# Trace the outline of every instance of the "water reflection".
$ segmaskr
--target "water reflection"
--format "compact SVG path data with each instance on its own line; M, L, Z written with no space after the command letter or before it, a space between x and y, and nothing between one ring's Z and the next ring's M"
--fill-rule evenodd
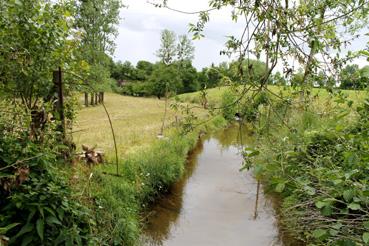
M151 208L151 212L146 215L146 225L145 232L148 233L150 238L142 239L151 245L162 245L162 242L166 240L170 235L170 227L175 226L178 216L181 214L183 198L184 188L189 179L196 168L199 154L203 152L203 145L204 139L200 139L197 144L195 148L189 153L187 160L186 166L186 170L184 176L177 182L172 186L168 194L164 197L158 200L156 204Z
M278 232L275 222L272 206L267 202L261 193L260 198L260 204L257 221L253 219L257 184L250 173L238 171L242 163L242 158L239 154L242 144L252 144L251 132L245 127L243 128L235 125L206 138L200 142L189 156L186 175L172 187L169 195L158 201L147 218L147 225L143 239L145 245L199 245L203 246L210 245L278 245Z
M226 149L232 146L240 148L243 146L252 144L253 140L252 136L253 132L245 125L235 123L235 124L223 130L216 133L211 136L212 137L218 140L222 149Z

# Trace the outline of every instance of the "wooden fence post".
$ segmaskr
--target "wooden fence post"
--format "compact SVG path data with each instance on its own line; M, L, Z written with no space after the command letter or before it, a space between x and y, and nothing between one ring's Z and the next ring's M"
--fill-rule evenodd
M62 71L60 66L58 70L53 72L53 80L54 84L57 89L58 100L57 101L57 110L59 115L60 125L60 129L62 133L63 138L65 139L65 125L64 106L63 90L62 79Z

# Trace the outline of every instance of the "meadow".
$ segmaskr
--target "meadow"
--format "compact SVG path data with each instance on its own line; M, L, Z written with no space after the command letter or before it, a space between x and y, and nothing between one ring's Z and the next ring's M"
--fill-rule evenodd
M119 156L122 156L134 152L139 148L143 148L148 146L156 140L161 128L164 115L165 101L154 98L148 98L125 96L112 93L106 93L105 100L105 105L110 115L115 132ZM82 144L85 144L92 147L95 146L105 152L109 156L113 154L114 148L111 130L107 116L102 106L92 107L87 107L81 106L77 114L77 118L73 128L73 138L79 150ZM166 116L166 121L164 135L170 134L171 128L176 121L176 116L180 118L180 113L174 111L168 105L168 112ZM198 109L198 114L204 114L204 112ZM83 105L82 96L80 99L80 105Z
M208 89L206 90L208 103L210 105L219 106L221 102L221 98L224 93L229 87L224 85L223 87L219 87ZM179 95L178 98L181 102L188 102L193 103L200 104L201 100L201 92L194 92L190 93L187 93ZM292 94L295 90L290 87L276 86L272 85L268 85L268 90L275 94L287 96ZM365 92L358 90L342 90L343 94L347 95L348 99L355 101L362 101L365 97ZM321 99L325 101L332 96L326 89L314 88L311 91L314 96L316 95ZM243 90L243 86L239 86L239 91Z

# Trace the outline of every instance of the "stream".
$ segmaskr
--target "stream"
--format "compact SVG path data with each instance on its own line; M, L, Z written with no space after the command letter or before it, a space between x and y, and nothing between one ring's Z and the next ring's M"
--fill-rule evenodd
M251 143L252 139L250 132L245 127L240 131L238 126L233 126L200 140L196 147L189 155L185 176L173 186L168 194L156 202L146 216L147 221L142 241L144 245L207 246L224 245L233 246L244 245L256 246L283 245L279 240L277 223L274 213L272 203L269 199L265 198L261 188L258 196L257 215L254 219L257 189L257 182L253 177L251 171L239 171L242 165L241 144L245 146Z

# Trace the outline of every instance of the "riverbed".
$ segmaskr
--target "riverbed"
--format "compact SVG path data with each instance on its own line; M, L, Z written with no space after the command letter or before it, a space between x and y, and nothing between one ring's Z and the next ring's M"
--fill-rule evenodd
M245 245L256 246L283 245L279 240L277 223L271 201L265 198L261 188L257 191L257 182L253 177L251 171L240 171L242 164L242 158L241 154L242 146L246 146L252 143L252 136L246 128L240 130L236 125L227 129L201 139L194 150L189 155L185 176L172 187L169 194L160 199L155 203L146 216L146 227L144 231L143 245L207 246L224 245L232 246Z

